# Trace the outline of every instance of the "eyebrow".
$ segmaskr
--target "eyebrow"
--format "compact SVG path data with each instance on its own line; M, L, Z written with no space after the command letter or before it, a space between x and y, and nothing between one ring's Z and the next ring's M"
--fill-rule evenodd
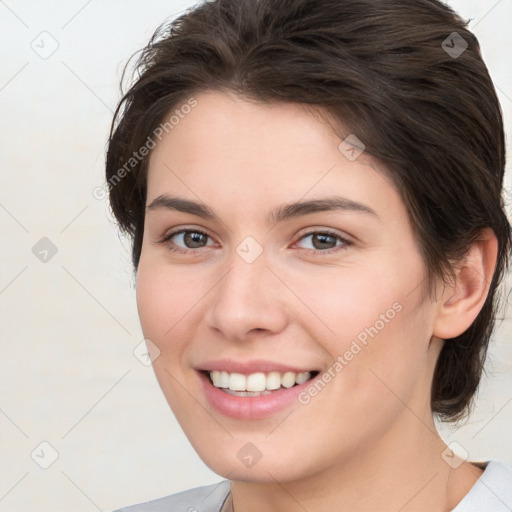
M269 214L267 221L271 224L276 224L285 220L322 211L334 211L339 210L343 211L360 212L372 215L379 219L379 217L373 209L366 205L343 197L336 196L312 200L300 201L282 205L277 208ZM154 199L146 208L147 212L163 209L178 211L195 215L202 218L210 220L221 221L213 210L203 203L198 202L174 196L163 194Z

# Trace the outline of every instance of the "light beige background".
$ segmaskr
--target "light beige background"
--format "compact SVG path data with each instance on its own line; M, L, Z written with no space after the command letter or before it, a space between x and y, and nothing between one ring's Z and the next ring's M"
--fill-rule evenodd
M0 195L1 259L0 272L1 386L0 511L85 512L111 509L222 479L205 467L188 443L167 406L150 368L143 365L132 353L142 339L135 303L135 294L127 241L119 238L104 201L93 198L92 190L103 183L104 149L112 111L119 98L118 84L121 68L131 54L145 44L157 25L193 4L189 1L155 0L151 2L111 0L34 1L22 0L0 0L0 92L1 182ZM492 342L487 378L483 382L477 409L471 420L455 432L445 432L446 439L457 440L473 460L498 458L512 465L512 350L510 310ZM510 143L512 112L512 0L449 1L467 18L479 38L504 111ZM45 236L56 246L57 253L45 263L35 257L31 248ZM47 470L40 467L51 462L52 449L40 442L49 442L59 457Z

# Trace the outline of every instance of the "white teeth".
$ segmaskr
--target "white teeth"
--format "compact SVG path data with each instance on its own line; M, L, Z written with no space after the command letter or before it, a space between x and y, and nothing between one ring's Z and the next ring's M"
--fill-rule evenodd
M261 392L241 391L233 391L229 389L223 389L225 392L234 396L259 396L271 394L271 391L265 390Z
M228 372L224 371L221 371L220 374L219 383L219 387L226 388L230 387L229 386L229 376Z
M311 377L311 373L309 372L300 372L302 373L298 373L296 377L296 382L297 384L301 384L305 382Z
M214 385L217 387L221 387L220 384L220 378L221 372L217 370L213 370L215 371L210 372L210 376Z
M266 388L266 378L264 373L254 373L247 376L246 381L246 387L247 391L254 391L252 392L260 391L264 391Z
M227 391L229 389L230 394L235 394L241 396L257 396L261 394L269 394L264 391L269 391L276 390L280 388L290 388L297 384L302 384L311 378L312 372L302 372L298 373L292 372L286 372L282 374L276 371L270 372L266 374L262 372L258 372L248 375L237 373L229 373L225 371L214 370L208 373L215 387L222 388Z
M295 383L296 374L293 372L286 372L281 378L281 385L286 388L291 388Z
M247 380L245 375L237 373L231 373L229 376L229 389L235 391L245 391L246 389L246 380Z
M271 390L279 389L281 386L281 376L279 372L271 372L267 375L266 380L266 389Z

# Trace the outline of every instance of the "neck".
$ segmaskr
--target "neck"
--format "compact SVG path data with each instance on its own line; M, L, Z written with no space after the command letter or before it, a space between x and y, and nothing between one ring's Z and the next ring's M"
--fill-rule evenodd
M437 432L432 417L421 419L406 410L402 419L402 425L378 440L378 444L367 444L364 451L359 451L318 473L293 481L279 482L275 481L263 482L232 481L232 490L227 510L237 512L302 512L307 509L319 512L337 511L368 512L378 510L382 512L433 512L451 510L460 502L481 475L482 470L471 464L465 462L455 469L446 462L441 455L446 446Z

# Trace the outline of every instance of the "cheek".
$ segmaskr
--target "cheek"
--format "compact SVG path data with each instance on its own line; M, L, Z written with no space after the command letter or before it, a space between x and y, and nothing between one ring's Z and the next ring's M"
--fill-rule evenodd
M323 333L323 339L332 341L328 342L331 357L335 357L348 348L346 344L357 338L363 343L373 334L386 330L397 319L403 296L401 284L390 278L390 273L371 266L352 267L326 268L322 267L305 272L298 272L293 275L289 274L288 279L296 294L305 305L303 313L308 315L308 323L319 333Z
M199 301L204 291L201 287L199 279L191 279L185 270L167 267L155 264L149 258L145 260L141 258L137 274L136 297L139 317L144 336L161 344L163 340L180 339L173 335L184 323ZM162 350L166 347L158 347Z
M293 278L294 289L314 314L303 321L313 339L319 340L332 359L331 374L343 376L331 379L340 394L350 393L360 408L366 401L378 404L380 400L393 399L393 391L402 397L409 396L427 362L428 334L428 313L420 298L421 289L417 285L421 280L423 269L421 261L412 259L407 264L399 265L391 261L357 268L333 268L331 272L319 271L315 275L301 276L297 273Z
M189 319L198 300L198 289L190 285L190 280L186 278L186 273L177 271L155 263L141 257L137 274L136 296L138 313L143 334L145 339L149 339L158 348L159 353L152 363L154 373L167 401L173 411L188 410L191 415L190 411L194 410L193 404L187 403L188 395L183 392L179 383L183 381L181 370L181 365L187 346L187 334L183 329L190 328Z
M168 318L167 298L168 292L162 280L158 278L157 272L153 271L144 264L141 259L137 273L136 294L137 308L140 321L144 336L150 339L156 343L162 336L165 331L164 326L170 327L173 318ZM166 319L170 320L168 326Z

